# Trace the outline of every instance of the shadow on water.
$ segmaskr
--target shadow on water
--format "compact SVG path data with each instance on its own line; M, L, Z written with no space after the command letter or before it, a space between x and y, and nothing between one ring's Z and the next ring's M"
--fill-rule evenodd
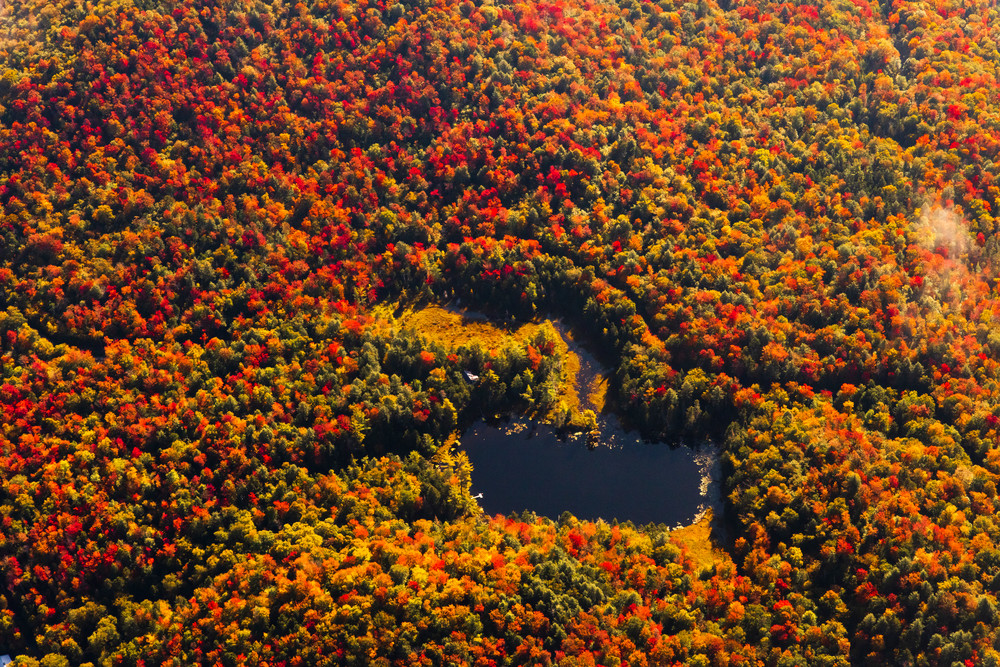
M488 514L508 514L528 510L556 519L566 510L581 519L631 521L637 524L661 523L673 526L688 525L698 520L711 507L717 517L722 515L721 476L717 447L707 444L693 447L644 442L637 433L624 430L613 414L600 419L601 442L597 447L589 448L584 437L563 438L549 425L522 420L498 424L477 422L463 435L461 442L473 465L472 493L482 493L481 505Z

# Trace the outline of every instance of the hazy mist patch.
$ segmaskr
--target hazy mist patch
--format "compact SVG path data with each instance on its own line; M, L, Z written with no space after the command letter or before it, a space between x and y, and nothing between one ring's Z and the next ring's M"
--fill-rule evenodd
M932 204L921 207L918 222L918 232L921 245L932 251L945 250L944 256L955 259L964 258L974 246L974 241L968 231L967 224L962 214L951 205Z

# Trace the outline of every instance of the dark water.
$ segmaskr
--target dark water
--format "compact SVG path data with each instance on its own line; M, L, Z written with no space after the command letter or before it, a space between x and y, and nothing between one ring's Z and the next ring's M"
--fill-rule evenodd
M721 505L718 458L715 447L705 445L695 448L643 443L638 435L623 431L613 417L602 418L602 445L590 450L581 437L570 441L560 440L550 426L521 421L492 426L480 421L467 431L461 441L473 464L472 492L484 494L479 502L487 514L506 514L528 510L554 519L567 510L580 519L631 520L637 524L664 523L672 526L692 524L708 506L719 513Z

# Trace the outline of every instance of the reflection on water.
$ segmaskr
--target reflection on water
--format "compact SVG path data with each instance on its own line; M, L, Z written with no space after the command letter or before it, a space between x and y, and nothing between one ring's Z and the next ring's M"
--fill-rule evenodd
M600 419L602 445L592 449L587 448L584 438L560 439L550 426L524 421L495 425L478 422L463 435L461 442L473 464L473 493L482 493L481 505L488 514L505 514L528 510L554 519L566 511L582 519L630 520L637 524L664 523L672 526L692 524L710 507L721 514L721 484L717 451L714 446L684 447L644 443L637 434L624 431L613 416Z

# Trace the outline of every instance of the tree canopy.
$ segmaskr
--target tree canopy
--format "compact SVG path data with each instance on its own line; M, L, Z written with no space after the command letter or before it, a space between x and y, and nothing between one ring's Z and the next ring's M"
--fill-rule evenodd
M711 665L996 664L1000 394L998 160L1000 104L997 8L985 0L787 2L635 0L358 0L25 0L0 7L0 647L26 665L615 664ZM532 517L483 517L460 471L431 461L441 444L483 410L518 412L552 404L559 363L551 338L448 348L415 330L388 331L373 313L378 305L459 300L502 318L562 317L599 344L614 365L608 403L651 438L715 438L725 451L727 506L736 534L731 565L701 570L663 527Z

